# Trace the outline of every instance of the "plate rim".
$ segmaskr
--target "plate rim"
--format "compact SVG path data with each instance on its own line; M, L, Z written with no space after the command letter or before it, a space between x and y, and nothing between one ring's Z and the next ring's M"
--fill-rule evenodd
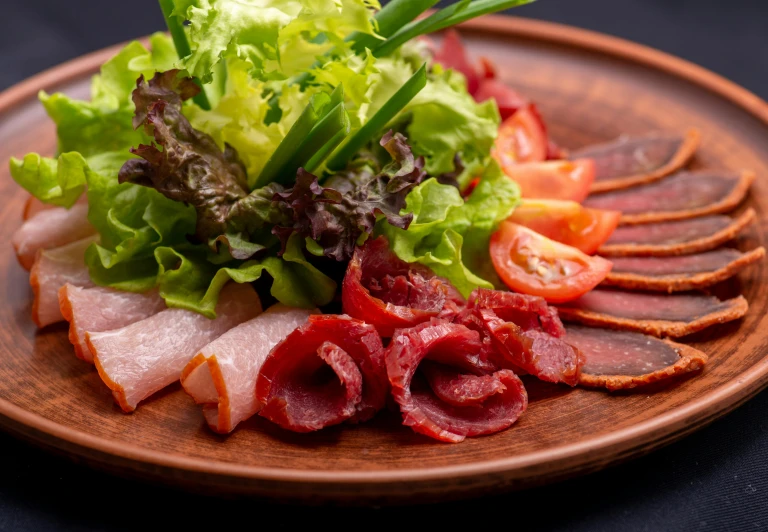
M572 466L574 472L598 468L657 448L700 428L737 407L768 385L768 358L763 358L732 380L690 403L630 427L577 442L526 454L456 465L390 470L349 470L323 471L299 469L280 469L197 458L149 449L80 431L24 409L0 397L0 426L12 432L26 436L39 444L104 465L111 465L109 457L119 458L138 465L146 464L183 472L196 473L227 479L285 483L293 486L310 483L329 485L382 485L406 482L432 482L450 479L464 479L491 474L509 477L513 472L538 468L540 478L568 476L568 469L561 466L576 457L592 457ZM709 70L686 60L648 46L617 37L572 26L527 18L497 15L487 16L462 24L461 29L504 35L550 44L565 45L639 64L703 87L739 107L768 126L768 103L750 91ZM122 47L122 43L59 64L6 89L0 95L0 113L12 112L14 106L35 96L39 91L64 84L96 72L101 64ZM515 478L519 480L530 479L530 474Z

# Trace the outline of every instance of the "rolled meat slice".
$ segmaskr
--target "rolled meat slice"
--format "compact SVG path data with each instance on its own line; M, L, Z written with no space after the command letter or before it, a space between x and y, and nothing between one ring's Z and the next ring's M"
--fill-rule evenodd
M165 309L166 305L157 290L141 293L126 292L104 287L83 288L67 283L58 292L60 310L65 320L69 322L69 339L73 346L77 357L89 363L93 363L93 356L85 340L86 332L102 332L121 328L151 316Z
M568 326L566 340L582 352L585 360L579 384L588 387L602 387L612 391L635 388L701 369L708 361L707 355L692 347L634 332L620 331L578 326Z
M674 292L706 288L734 276L743 269L765 257L765 248L761 247L745 253L729 248L723 248L699 254L669 257L616 257L612 259L613 268L601 285L618 287L634 290L647 290L667 292Z
M751 207L735 218L721 215L706 216L685 220L618 227L607 241L597 252L604 256L669 256L682 255L707 251L715 248L733 239L756 219L756 212Z
M32 318L39 328L64 320L59 304L58 293L60 288L68 283L75 286L88 287L93 286L84 258L86 249L93 243L98 241L98 236L93 236L61 247L40 251L30 271L30 282L33 292Z
M428 320L446 310L455 309L465 304L461 295L448 281L436 276L426 267L416 264L409 264L399 259L389 248L387 240L382 236L356 249L343 281L342 292L343 311L348 315L372 324L384 338L391 337L395 329L409 327Z
M744 199L756 174L746 171L740 174L711 171L699 171L695 172L681 172L665 178L659 181L631 188L590 195L584 202L585 207L622 211L621 224L637 224L686 219L711 214L727 212L733 209Z
M261 406L255 395L256 382L260 368L270 351L289 334L306 322L312 311L276 304L258 316L231 329L204 347L188 364L182 372L181 383L185 390L198 404L202 404L203 414L209 426L213 431L223 434L233 431L238 424L256 414Z
M87 204L77 204L68 209L59 207L43 210L28 220L13 234L11 241L16 253L18 261L28 271L33 265L37 252L42 249L48 249L62 246L93 235L97 232L87 219L88 208Z
M33 196L29 196L25 203L22 214L22 220L27 220L31 218L41 211L52 209L61 208L50 204L45 203ZM87 204L87 194L82 194L75 204Z
M611 142L582 148L570 153L570 159L592 158L595 162L596 173L595 180L591 187L591 192L600 192L624 188L655 181L680 169L690 160L700 143L700 132L691 128L685 135L670 133L656 133L635 137L623 136Z
M140 401L178 380L183 369L199 350L231 328L252 318L261 313L261 306L258 296L250 284L229 283L221 292L216 310L217 316L214 320L188 310L173 308L164 310L145 319L119 329L103 332L86 333L86 342L92 354L100 377L111 390L116 401L125 412L133 412Z
M739 319L745 315L748 309L748 303L742 295L722 302L715 297L700 294L688 295L662 295L602 289L596 289L574 301L559 307L559 314L567 321L574 321L593 326L635 331L660 336L680 337L696 332L712 325Z
M549 306L545 300L540 297L506 291L478 288L471 293L468 302L468 308L473 309L490 309L501 319L508 322L512 322L521 327L524 331L533 330L540 330L555 337L562 337L566 333L555 307Z
M404 424L417 432L441 441L454 443L462 441L467 437L494 433L510 427L527 408L527 394L522 383L512 370L504 369L489 373L479 355L483 347L478 333L462 325L438 320L432 320L409 329L400 329L395 333L386 352L387 371L393 396L400 408Z
M368 420L384 407L387 394L387 377L381 338L373 326L345 315L312 315L306 324L293 331L271 351L261 367L256 384L256 398L264 405L259 414L282 427L297 432L310 432L346 421L359 422Z

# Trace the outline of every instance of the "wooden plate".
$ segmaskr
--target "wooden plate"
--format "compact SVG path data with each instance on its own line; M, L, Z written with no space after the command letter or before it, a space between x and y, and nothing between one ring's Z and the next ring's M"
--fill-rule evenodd
M8 243L0 251L0 413L2 427L36 443L100 468L199 490L315 500L372 501L410 501L473 495L488 491L524 487L591 471L650 451L707 424L754 395L768 383L768 361L763 357L768 338L768 287L764 263L717 289L725 295L743 292L752 306L746 319L706 331L691 342L711 356L711 363L702 374L651 392L612 394L529 382L530 408L518 424L503 433L451 445L430 441L399 425L396 414L383 414L373 422L359 427L339 427L308 435L291 435L258 418L246 423L228 438L215 435L205 427L199 408L176 385L143 403L133 415L122 415L92 367L75 359L64 328L56 325L38 333L29 317L31 296L27 273L18 266ZM745 249L764 243L768 206L768 105L750 93L701 68L639 45L568 27L522 19L490 17L464 27L472 52L490 56L499 66L502 77L538 102L556 140L569 149L622 134L664 130L683 131L692 125L703 132L703 144L693 165L711 168L752 169L759 175L749 201L761 219L738 244ZM0 95L0 190L4 199L0 222L1 241L7 243L20 222L24 194L8 177L7 158L33 151L53 154L56 134L35 97L39 89L60 90L86 97L89 77L115 48L72 61L23 83Z

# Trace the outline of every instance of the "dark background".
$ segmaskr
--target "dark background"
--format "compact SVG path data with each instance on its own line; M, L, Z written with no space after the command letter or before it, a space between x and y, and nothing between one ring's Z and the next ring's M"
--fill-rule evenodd
M0 530L107 530L231 528L236 521L250 528L330 525L359 528L412 526L418 517L429 521L434 529L443 521L457 526L459 516L472 518L477 528L560 530L566 531L761 530L768 530L768 392L764 392L737 411L692 436L641 459L587 477L529 491L459 503L405 508L348 509L287 507L261 501L233 501L193 496L101 474L49 455L0 433ZM514 14L575 25L639 41L703 65L768 99L768 5L762 0L539 0L536 4L517 9ZM0 4L0 89L4 89L37 72L91 51L163 28L157 0L4 0Z

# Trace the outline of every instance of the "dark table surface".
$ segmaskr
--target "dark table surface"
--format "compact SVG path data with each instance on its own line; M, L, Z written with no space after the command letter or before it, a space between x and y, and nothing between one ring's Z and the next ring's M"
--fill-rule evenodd
M221 500L194 496L102 474L45 453L0 433L0 530L89 530L154 529L166 526L175 529L224 528L228 523L243 522L252 527L266 526L265 517L282 529L302 524L332 523L364 527L388 523L408 525L417 516L429 519L433 526L462 514L476 517L479 527L501 521L503 528L520 528L523 523L534 523L537 530L610 530L633 531L690 530L768 530L768 392L764 392L736 411L695 434L641 459L582 478L523 492L458 503L402 508L340 509L287 507L261 501ZM514 14L564 23L609 33L647 44L703 65L768 99L768 7L763 0L543 0L517 10ZM0 90L44 69L94 50L160 29L163 24L154 0L2 0L0 8Z

